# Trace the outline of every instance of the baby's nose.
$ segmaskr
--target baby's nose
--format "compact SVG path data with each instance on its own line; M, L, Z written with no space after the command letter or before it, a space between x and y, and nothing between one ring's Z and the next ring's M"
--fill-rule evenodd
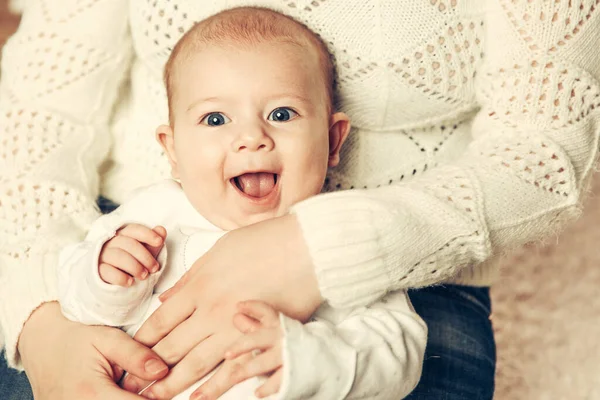
M236 139L233 144L234 150L238 152L243 151L269 151L273 149L274 145L272 138L260 129L255 129L257 130L247 131L239 135Z

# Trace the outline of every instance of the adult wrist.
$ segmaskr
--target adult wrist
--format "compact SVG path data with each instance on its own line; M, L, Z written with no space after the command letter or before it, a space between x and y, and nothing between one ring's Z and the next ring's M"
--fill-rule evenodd
M313 261L310 255L309 249L301 228L300 224L296 215L290 214L283 217L284 228L290 235L290 239L287 243L286 253L292 255L299 262L290 264L298 269L290 272L301 279L301 283L307 291L305 294L308 301L313 303L315 310L324 300L320 290L318 279Z
M17 348L20 354L24 355L31 346L38 338L40 334L46 337L51 330L50 328L56 326L56 324L67 320L61 315L60 306L57 301L50 301L42 304L34 310L24 324L17 344Z
M269 294L261 299L267 301L279 310L292 318L303 321L308 319L320 305L323 301L312 261L298 222L294 215L285 215L280 217L267 220L229 233L235 235L240 233L239 239L234 239L233 247L237 243L250 240L253 245L264 247L265 240L271 241L274 245L268 246L269 256L264 260L273 260L264 264L254 264L258 276L263 276L266 280L264 288Z

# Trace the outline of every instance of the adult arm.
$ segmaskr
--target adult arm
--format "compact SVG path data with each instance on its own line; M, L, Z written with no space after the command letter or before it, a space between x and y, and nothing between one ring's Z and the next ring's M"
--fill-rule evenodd
M600 115L600 55L596 50L600 44L597 33L600 28L596 1L566 2L512 2L488 1L484 64L476 80L477 96L481 106L472 127L474 139L464 154L453 164L436 168L410 182L378 189L343 192L318 196L296 205L293 210L299 221L315 267L321 293L334 306L345 306L369 303L389 290L424 286L448 280L461 283L492 283L480 275L486 267L478 265L493 255L527 242L538 240L557 231L567 221L580 214L581 203L597 156Z
M22 368L17 347L19 336L31 313L42 304L57 299L56 276L59 248L68 243L81 240L85 231L98 215L95 205L99 183L97 171L109 148L108 122L119 88L129 64L131 47L128 31L128 3L121 0L104 0L86 4L69 1L49 2L32 0L27 3L18 31L7 43L3 51L0 87L0 126L2 155L0 163L0 324L9 365Z

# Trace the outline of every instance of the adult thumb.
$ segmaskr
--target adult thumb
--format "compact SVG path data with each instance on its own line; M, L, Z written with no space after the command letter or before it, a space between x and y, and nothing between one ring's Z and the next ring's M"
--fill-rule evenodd
M95 345L99 352L111 363L115 364L136 377L149 381L163 378L168 372L168 366L163 361L155 352L133 339L124 332L118 330L114 330L114 334L108 335L97 336Z

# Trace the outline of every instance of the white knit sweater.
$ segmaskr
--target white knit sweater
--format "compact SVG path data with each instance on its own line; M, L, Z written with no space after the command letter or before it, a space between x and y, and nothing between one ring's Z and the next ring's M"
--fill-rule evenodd
M127 8L124 0L27 0L20 29L4 48L0 86L0 319L9 362L18 366L16 343L23 324L39 303L57 299L55 275L58 248L81 239L97 213L93 200L101 193L118 202L132 189L168 175L168 164L152 138L155 126L168 120L161 70L178 37L195 22L226 7L251 4L268 6L297 18L325 38L338 66L340 107L350 115L354 128L342 154L342 164L329 174L324 194L294 206L313 258L322 294L334 307L370 303L390 289L423 286L441 282L487 285L493 281L494 267L488 260L495 254L555 231L566 220L576 215L596 158L600 131L600 0L260 0L130 0Z

